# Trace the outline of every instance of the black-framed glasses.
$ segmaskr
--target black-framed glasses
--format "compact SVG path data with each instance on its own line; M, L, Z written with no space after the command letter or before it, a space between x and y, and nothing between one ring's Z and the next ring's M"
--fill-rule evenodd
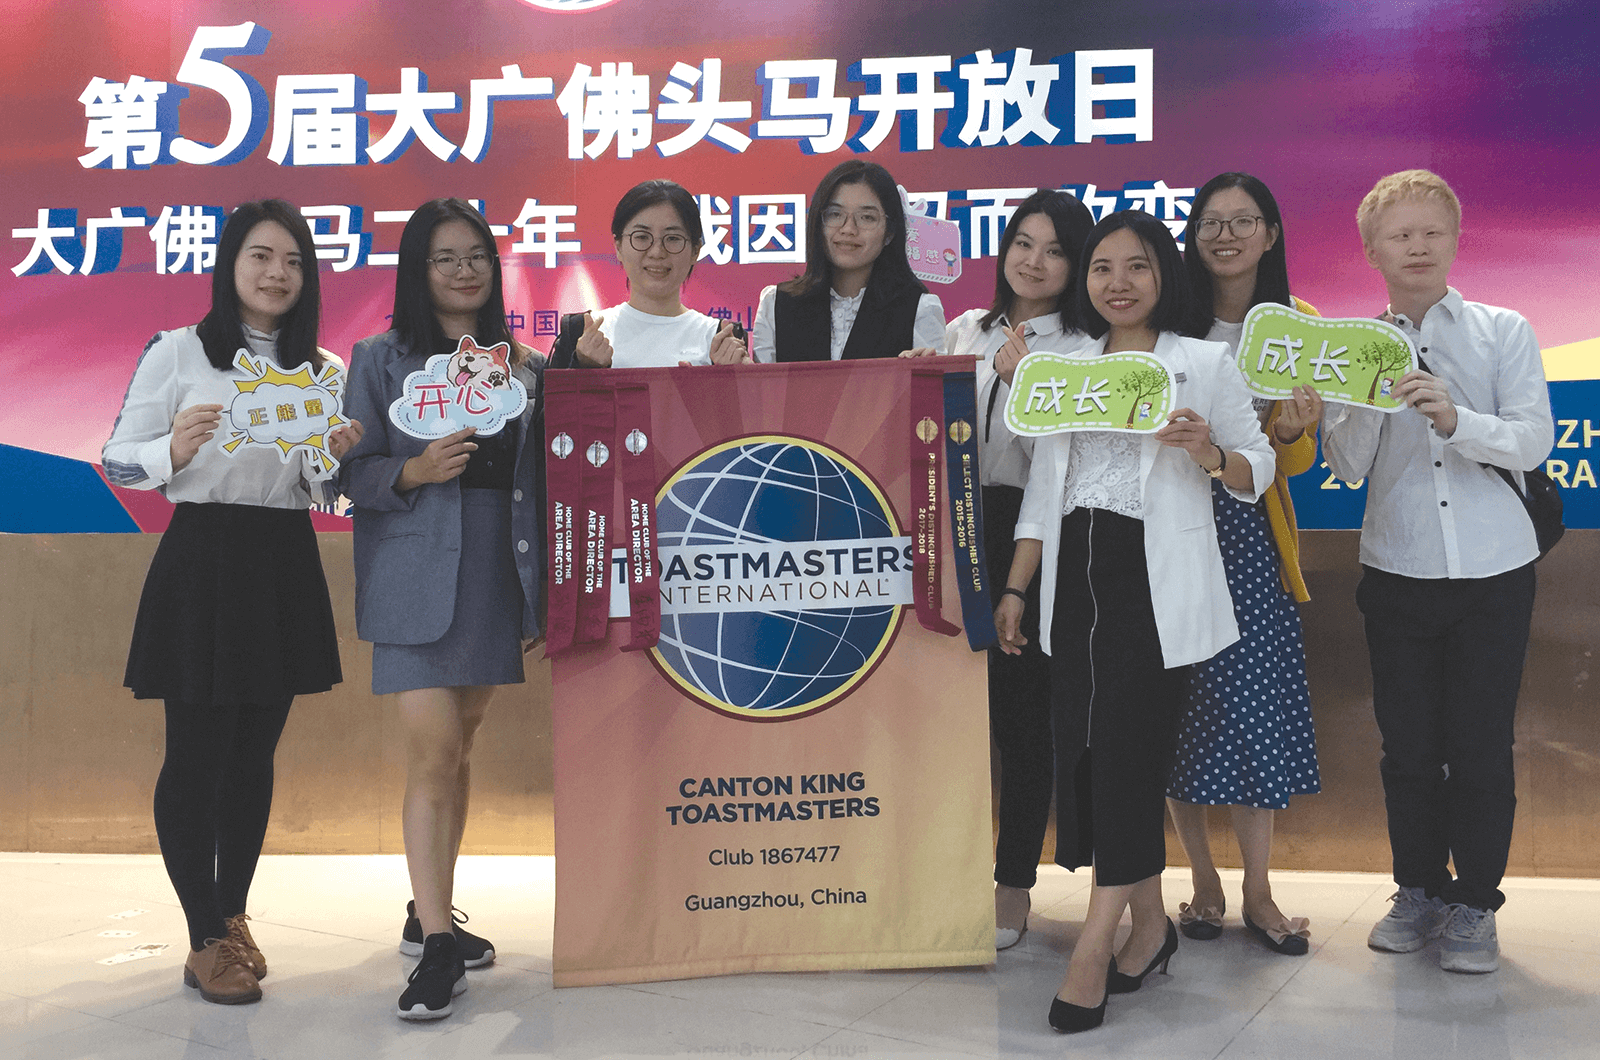
M642 253L648 252L658 240L655 234L645 229L635 229L628 233L628 243L636 251ZM681 253L689 244L689 237L677 232L670 232L658 237L662 247L669 256Z
M1252 236L1256 231L1259 224L1264 221L1264 217L1257 215L1244 215L1225 220L1214 218L1204 218L1198 221L1195 229L1197 238L1204 241L1210 241L1219 238L1225 224L1235 237L1242 239Z
M824 210L822 216L823 227L832 229L842 227L847 218L853 218L857 230L871 230L882 226L885 222L884 214L880 210L869 208L851 211L837 205L829 205Z
M448 276L456 275L463 263L474 273L484 271L495 256L482 250L467 255L439 254L427 259L439 273Z

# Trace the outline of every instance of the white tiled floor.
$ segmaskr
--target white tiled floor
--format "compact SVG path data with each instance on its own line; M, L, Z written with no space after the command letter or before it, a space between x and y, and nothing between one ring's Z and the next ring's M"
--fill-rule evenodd
M1280 906L1313 921L1313 952L1301 959L1273 956L1232 921L1220 941L1182 943L1169 977L1154 976L1138 994L1113 998L1104 1028L1068 1039L1050 1032L1044 1017L1086 904L1085 876L1042 869L1029 935L992 967L929 971L760 975L557 991L550 985L553 860L533 857L465 858L457 896L500 952L494 967L473 973L453 1017L435 1024L405 1024L391 1014L409 964L394 949L406 892L404 865L397 857L271 857L263 860L251 901L255 934L271 962L262 1003L234 1008L208 1005L180 983L184 925L160 863L155 857L0 854L0 1060L95 1058L357 1058L666 1057L837 1058L1082 1056L1214 1060L1258 1058L1596 1058L1600 1050L1600 881L1512 880L1501 916L1502 970L1490 976L1464 977L1439 972L1434 947L1404 957L1374 953L1364 943L1393 886L1378 875L1283 872L1274 877ZM138 944L171 945L160 956L109 966L96 962ZM1177 905L1187 874L1169 873L1168 905ZM116 921L110 915L135 908L145 913ZM1237 907L1237 874L1227 880Z

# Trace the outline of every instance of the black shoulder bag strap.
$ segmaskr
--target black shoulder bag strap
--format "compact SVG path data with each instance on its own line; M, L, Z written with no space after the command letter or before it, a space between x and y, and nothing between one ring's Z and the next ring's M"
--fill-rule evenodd
M1541 467L1523 473L1525 488L1519 488L1511 471L1499 465L1480 463L1482 467L1493 471L1510 487L1524 508L1534 529L1540 560L1562 539L1566 529L1563 522L1564 506L1558 486ZM1418 354L1418 366L1431 374L1433 369Z
M578 367L576 360L576 344L582 334L585 322L585 313L570 313L562 315L557 338L551 349L548 361L548 367L554 369L564 369Z

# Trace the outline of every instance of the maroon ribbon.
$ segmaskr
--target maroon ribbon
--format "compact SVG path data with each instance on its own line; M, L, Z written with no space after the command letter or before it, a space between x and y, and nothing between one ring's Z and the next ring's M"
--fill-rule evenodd
M950 636L958 635L960 628L942 618L942 595L939 536L941 522L940 499L943 494L939 457L944 434L943 371L919 369L912 372L910 400L910 436L908 445L912 504L916 515L913 531L913 595L918 621L925 629Z
M627 576L630 610L630 638L623 650L634 651L655 647L660 635L659 571L655 532L655 467L649 389L642 386L619 386L616 390L616 458L624 496L623 522L619 529L628 553Z
M570 390L554 395L546 391L545 423L547 512L549 532L549 585L546 654L553 656L573 647L576 624L578 591L574 550L580 540L575 534L574 515L580 510L582 497L579 446L579 394Z
M606 638L610 599L609 582L611 527L616 471L615 449L616 419L613 392L610 388L586 388L580 392L578 449L575 455L580 468L582 502L575 531L580 559L575 575L578 594L575 641L582 644L603 642Z

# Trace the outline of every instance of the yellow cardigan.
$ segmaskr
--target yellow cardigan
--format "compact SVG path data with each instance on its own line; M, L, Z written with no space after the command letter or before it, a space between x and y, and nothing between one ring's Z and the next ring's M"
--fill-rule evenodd
M1284 588L1302 603L1310 600L1299 562L1298 531L1288 479L1309 469L1315 460L1317 450L1316 427L1311 427L1294 442L1286 445L1279 442L1274 427L1282 408L1282 402L1275 402L1265 429L1277 458L1275 479L1271 487L1263 496L1269 522L1280 558L1280 577ZM1303 313L1321 316L1314 307L1298 298L1294 298L1294 308Z

